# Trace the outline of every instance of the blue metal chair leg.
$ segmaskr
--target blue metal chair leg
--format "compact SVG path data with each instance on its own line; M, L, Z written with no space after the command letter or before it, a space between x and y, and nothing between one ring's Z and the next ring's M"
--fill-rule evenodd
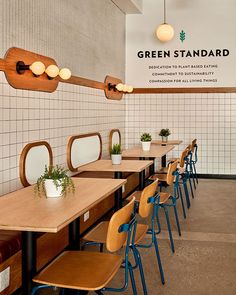
M179 184L178 189L180 198L182 207L183 213L184 218L186 219L185 205L184 204L182 192L180 185Z
M194 187L196 189L195 177L193 171L193 167L191 166L193 166L191 163L190 168L190 174L193 181Z
M46 285L42 285L34 287L31 293L31 295L35 295L38 291L38 290L46 288L54 288L52 286Z
M196 181L198 185L198 176L196 170L196 166L194 162L193 163L193 167L196 180Z
M191 205L190 201L189 194L187 186L186 178L183 176L182 181L183 179L183 186L185 194L187 206L188 210L189 209Z
M169 218L168 214L168 210L164 204L163 206L166 218L167 225L168 229L169 236L171 247L173 254L175 251L174 244L171 230Z
M144 295L148 295L147 289L146 287L146 283L143 270L141 258L140 254L137 248L135 247L132 248L135 258L136 264L138 265L141 279L143 291Z
M135 281L133 271L132 266L129 262L129 267L128 265L129 271L131 282L133 293L133 295L137 295L137 291Z
M154 234L154 242L156 254L157 259L160 273L162 284L165 284L164 272L163 271L161 260L159 252L158 244L157 239L155 233Z
M155 215L156 219L155 217L157 223L158 231L155 233L158 234L161 232L161 226L158 214L158 206L156 206L155 211Z
M190 176L189 178L188 178L191 192L192 198L196 197L194 195L192 184Z
M180 237L181 235L181 231L179 222L177 210L175 201L173 198L172 200L174 211L176 222L177 227L179 235Z

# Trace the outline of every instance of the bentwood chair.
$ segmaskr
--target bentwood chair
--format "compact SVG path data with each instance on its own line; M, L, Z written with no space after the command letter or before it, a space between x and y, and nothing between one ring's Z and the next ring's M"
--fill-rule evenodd
M196 164L198 160L198 156L197 154L198 150L197 139L194 139L192 142L191 146L191 150L190 165L191 168L189 169L192 169L193 174L194 186L195 184L195 179L198 185L198 178L196 168ZM195 187L196 189L196 186Z
M143 271L141 259L139 252L137 248L140 247L145 248L149 248L155 245L156 255L161 277L161 280L163 284L165 283L163 271L159 252L158 245L154 228L154 224L158 202L156 194L157 185L158 181L156 181L149 185L150 186L145 187L143 191L138 191L132 194L128 199L129 200L135 198L137 203L139 201L138 211L139 215L143 218L147 218L152 212L152 224L150 230L148 225L144 224L138 223L136 227L136 230L133 234L133 243L130 243L130 248L133 252L136 265L132 268L139 268L142 284L144 294L148 295ZM105 239L108 227L108 221L104 221L100 223L83 237L84 240L87 241L84 245L85 246L97 244L101 245L105 243ZM141 243L142 240L147 233L152 234L152 241L149 245L145 245Z
M152 175L149 179L155 181L157 178L159 182L161 181L165 182L169 187L172 187L172 192L168 192L168 191L163 192L163 191L159 192L160 201L159 202L159 207L163 209L165 214L167 225L169 236L172 252L174 253L175 251L171 228L169 219L168 208L173 207L175 216L176 223L178 231L179 236L181 236L181 232L178 215L176 204L176 201L179 197L178 193L179 189L179 173L177 168L178 162L177 160L168 165L168 170L167 174L156 174ZM161 228L158 216L157 217L157 222L159 230L159 232L161 232ZM184 208L183 203L182 192L180 195L183 210ZM185 215L185 211L184 209L184 213Z
M129 247L132 242L131 238L132 234L136 227L136 220L133 216L134 206L134 197L128 204L113 214L108 225L106 240L106 248L110 253L79 251L65 251L37 275L32 281L41 285L34 287L31 295L35 295L40 289L57 287L62 288L63 292L61 293L62 295L65 289L69 289L85 291L93 291L97 294L103 294L103 291L116 292L124 292L128 286L128 275L129 273L133 290L133 294L137 294L136 286L134 280L133 269L129 260ZM106 287L119 270L122 265L125 270L124 286L118 288ZM123 261L122 256L115 254L114 253L120 249L125 245L125 256Z
M143 248L150 248L154 246L155 248L156 255L157 261L159 268L162 284L166 283L165 282L163 269L159 252L157 237L156 236L159 232L155 232L155 223L159 221L157 219L158 215L158 211L160 199L160 196L156 193L158 184L158 179L146 187L141 191L135 191L129 198L135 197L135 201L138 205L137 211L140 217L144 219L144 218L148 218L151 213L151 224L146 232L146 233L151 235L151 242L149 243L141 243L141 239L140 241L135 243L136 247ZM137 226L137 230L140 225L142 224L138 224Z

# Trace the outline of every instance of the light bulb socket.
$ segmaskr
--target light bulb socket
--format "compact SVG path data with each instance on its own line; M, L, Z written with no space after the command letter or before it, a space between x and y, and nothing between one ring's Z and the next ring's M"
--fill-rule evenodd
M116 90L116 85L111 83L108 83L108 90L111 91L112 91L112 90L116 92L117 88Z
M16 64L16 69L17 73L21 75L22 74L24 74L25 70L29 70L29 65L24 65L26 64L22 61L18 61Z

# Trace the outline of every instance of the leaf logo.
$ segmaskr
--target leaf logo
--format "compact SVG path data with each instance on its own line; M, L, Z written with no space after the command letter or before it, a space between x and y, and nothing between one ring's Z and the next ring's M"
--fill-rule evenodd
M179 35L179 37L182 43L185 39L185 37L186 33L182 30Z

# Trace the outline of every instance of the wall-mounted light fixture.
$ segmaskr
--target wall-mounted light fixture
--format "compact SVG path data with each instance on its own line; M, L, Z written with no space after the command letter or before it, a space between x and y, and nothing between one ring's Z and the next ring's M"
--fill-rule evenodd
M34 75L37 76L38 76L44 73L45 71L45 66L42 62L38 61L33 62L31 65L24 65L26 64L22 61L18 61L16 65L16 70L18 74L24 74L25 70L31 70Z
M172 26L167 23L166 22L166 0L164 0L164 23L160 24L156 30L156 35L158 39L162 42L166 42L171 40L174 36L174 30Z
M59 68L55 65L53 64L49 65L45 70L45 66L42 62L38 61L33 62L31 65L24 65L26 64L22 61L18 61L16 64L16 70L18 74L25 74L23 73L27 70L31 70L35 77L36 76L37 77L41 75L45 72L46 73L49 80L53 79L59 75L63 80L68 80L71 76L71 71L67 68L62 68L60 71Z
M125 84L120 83L116 84L108 83L108 90L112 90L116 91L118 90L120 92L126 92L131 93L133 91L133 87Z

